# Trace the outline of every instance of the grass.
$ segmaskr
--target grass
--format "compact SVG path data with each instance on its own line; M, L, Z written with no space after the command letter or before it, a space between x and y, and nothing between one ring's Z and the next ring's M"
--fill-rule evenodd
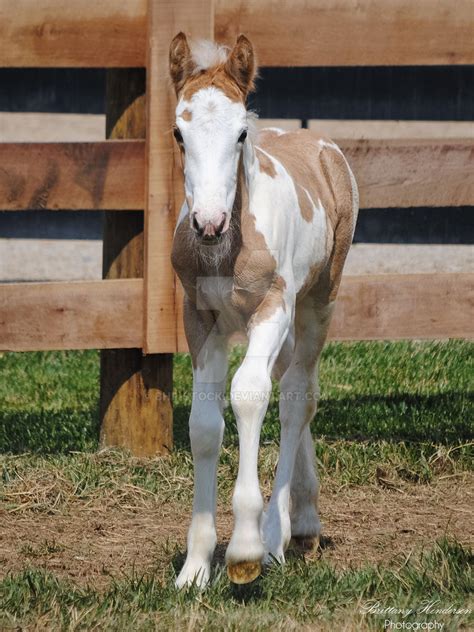
M175 451L168 459L137 459L118 451L98 452L98 396L99 357L97 352L0 354L0 520L0 629L135 630L173 629L234 630L383 630L386 615L365 612L369 604L417 611L408 614L390 613L391 622L441 622L444 630L470 629L472 612L453 613L452 609L472 610L472 554L467 544L469 532L468 494L472 493L473 345L463 341L438 343L418 342L331 344L325 348L321 366L321 403L313 425L328 531L322 550L304 556L293 550L285 567L273 566L257 583L240 590L229 584L222 565L223 545L218 550L211 587L204 593L174 591L173 579L183 561L183 542L192 500L192 466L187 429L191 397L191 371L188 355L175 356ZM230 527L230 500L238 464L236 424L230 407L226 409L226 430L219 468L220 528L228 535ZM263 494L268 497L278 452L278 397L275 389L263 430L260 469ZM83 549L94 538L91 559L83 560ZM239 363L243 351L235 350L231 358L232 370ZM429 613L421 610L427 602L436 602ZM440 608L452 607L449 613L434 613ZM135 553L126 552L136 538Z
M451 341L444 343L418 343L414 342L330 344L324 349L321 367L321 403L312 427L315 435L335 439L410 441L443 444L469 441L472 435L474 361L471 344L463 341ZM0 358L0 451L18 453L27 451L45 453L95 450L98 442L98 396L99 359L96 351L5 354ZM175 446L188 449L187 423L191 399L191 370L189 356L179 355L175 359L174 393L175 415ZM262 441L277 441L279 436L278 403L275 396L271 402L262 433ZM236 444L236 430L232 410L227 408L225 445ZM241 350L235 350L231 358L231 370L235 368L242 356Z
M378 602L396 604L398 609L415 611L404 617L400 614L390 615L392 621L425 621L430 618L422 611L427 603L446 604L457 610L466 610L466 599L472 587L469 566L474 561L471 554L456 543L443 539L429 552L423 552L413 559L402 559L392 568L370 567L354 570L336 571L324 562L314 566L297 559L290 560L285 567L274 567L251 589L230 586L221 567L215 574L210 587L203 595L194 590L178 594L171 584L172 572L162 581L157 581L153 575L144 576L134 573L127 577L112 581L108 589L100 593L87 587L81 588L39 570L28 570L3 582L0 598L7 612L16 614L5 617L4 621L16 626L19 619L26 625L39 621L44 629L59 622L62 629L173 630L177 629L228 630L274 630L301 629L318 619L320 630L352 624L352 629L365 628L379 630L386 617L363 612ZM466 621L465 615L435 615L438 622L444 623L444 630L458 630L461 623Z

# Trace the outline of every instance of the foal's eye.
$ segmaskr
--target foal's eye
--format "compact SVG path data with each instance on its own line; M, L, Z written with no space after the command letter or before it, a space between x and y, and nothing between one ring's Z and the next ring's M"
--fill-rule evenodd
M182 142L183 144L183 138L181 133L179 129L178 128L174 128L173 131L174 136L177 142L181 144Z
M238 141L239 143L243 143L247 137L247 130L244 130L239 137Z

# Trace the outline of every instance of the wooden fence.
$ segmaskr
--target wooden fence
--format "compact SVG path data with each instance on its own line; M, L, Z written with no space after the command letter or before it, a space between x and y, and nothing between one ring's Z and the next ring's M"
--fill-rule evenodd
M171 353L186 350L179 294L170 263L172 235L182 187L170 132L174 106L167 76L168 44L177 31L183 30L193 37L207 37L231 43L243 31L253 40L261 66L427 65L474 64L472 0L419 0L359 0L280 1L266 0L126 0L69 0L3 0L0 6L0 65L8 67L108 67L107 141L92 143L0 143L0 209L7 211L40 209L105 210L104 281L13 284L0 285L0 349L15 351L94 348L114 350L102 352L101 398L102 442L108 445L124 445L138 454L153 454L171 448ZM344 277L330 337L338 340L472 337L473 273ZM337 139L353 168L359 184L362 208L415 207L474 205L474 138L446 138L438 129L431 138L391 138ZM140 73L133 68L147 67L146 99ZM136 219L136 210L144 210L144 228Z

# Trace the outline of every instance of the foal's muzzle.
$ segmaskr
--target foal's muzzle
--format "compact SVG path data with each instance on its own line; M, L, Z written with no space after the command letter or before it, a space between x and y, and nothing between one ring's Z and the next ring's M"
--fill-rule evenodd
M227 229L226 221L227 217L227 213L222 213L216 220L212 221L208 220L203 223L199 222L197 213L195 211L192 215L192 228L203 241L213 242L221 236Z

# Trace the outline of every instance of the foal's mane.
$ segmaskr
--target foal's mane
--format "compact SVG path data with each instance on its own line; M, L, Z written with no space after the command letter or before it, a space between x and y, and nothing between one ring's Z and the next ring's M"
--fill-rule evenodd
M217 43L210 40L201 40L192 41L191 46L192 61L194 62L194 68L191 74L197 74L202 71L210 69L223 64L227 61L230 52L230 48L224 45L217 44Z

